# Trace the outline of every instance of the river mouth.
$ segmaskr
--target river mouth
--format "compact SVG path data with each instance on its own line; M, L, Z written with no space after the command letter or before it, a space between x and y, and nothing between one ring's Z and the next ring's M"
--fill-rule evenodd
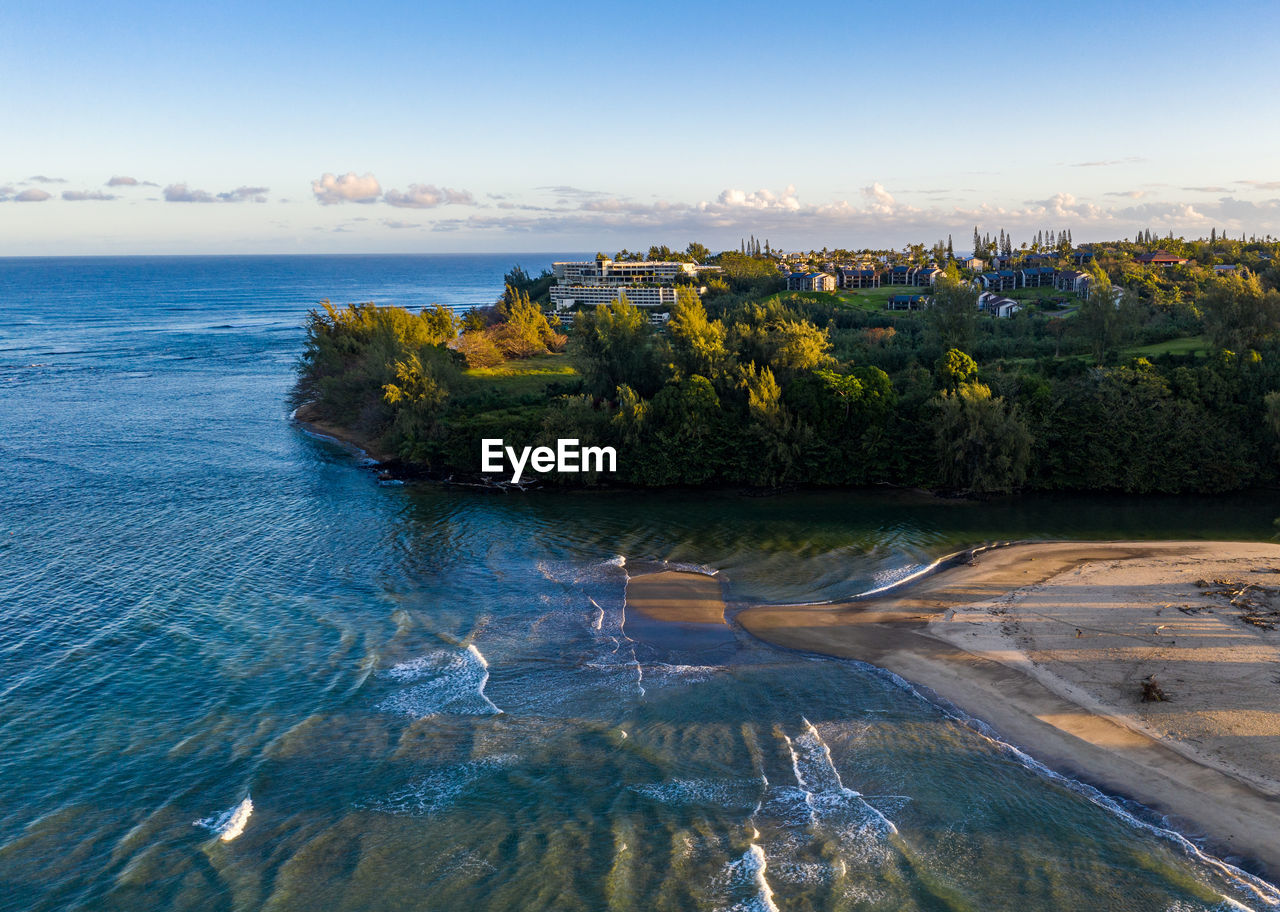
M1038 770L902 684L866 665L770 648L733 625L693 621L706 643L627 608L628 581L647 572L711 572L731 617L742 606L840 599L895 582L964 547L1008 539L1267 539L1280 508L1273 491L1226 498L1029 498L962 504L905 492L804 492L769 498L663 492L481 494L422 485L385 486L347 450L300 432L285 405L306 310L337 287L356 299L383 299L382 286L337 284L368 264L285 258L272 262L89 264L19 281L24 323L5 317L0 490L0 769L10 798L0 805L0 906L18 909L750 909L1206 909L1266 906L1220 871Z

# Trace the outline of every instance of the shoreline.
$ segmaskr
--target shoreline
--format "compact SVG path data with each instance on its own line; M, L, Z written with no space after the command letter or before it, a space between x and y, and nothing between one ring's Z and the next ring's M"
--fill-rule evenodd
M365 458L372 460L379 466L383 466L392 461L386 454L380 452L374 444L344 427L326 421L315 415L314 404L309 402L296 408L289 414L288 419L310 435L333 442L355 450Z
M1244 859L1243 865L1274 882L1280 877L1280 710L1266 709L1280 697L1280 633L1248 624L1203 575L1227 568L1243 579L1257 571L1250 597L1280 585L1280 545L1234 542L1047 542L1010 544L951 556L909 583L849 600L809 605L753 606L739 610L731 619L759 640L798 651L863 661L920 686L1058 774L1134 799L1166 819L1170 829L1204 839L1218 855ZM1150 672L1169 690L1169 702L1140 703L1141 679Z

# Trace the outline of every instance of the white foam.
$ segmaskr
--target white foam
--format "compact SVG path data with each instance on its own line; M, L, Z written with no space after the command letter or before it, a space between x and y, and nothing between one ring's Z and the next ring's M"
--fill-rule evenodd
M970 729L1010 756L1022 766L1084 797L1092 803L1114 814L1131 826L1173 843L1189 856L1216 871L1237 890L1251 894L1270 908L1280 908L1280 888L1202 850L1181 833L1143 820L1119 804L1116 800L1090 785L1058 773L1011 744L1000 739L992 729L980 720L965 714L951 704L928 699L900 676L888 670L868 665L869 669L891 681L920 700L939 710L946 716ZM1230 897L1222 896L1223 900L1233 907L1246 908Z
M719 570L704 564L699 564L667 561L663 561L664 567L671 570L708 576L718 576Z
M810 769L816 771L831 786L825 791L851 798L858 798L858 804L879 820L887 833L897 833L897 828L885 815L865 801L862 794L845 786L834 764L829 748L809 719L801 717L807 731L795 740L809 749L810 755L815 762L810 765Z
M385 672L390 678L413 684L390 696L379 705L381 709L405 713L420 719L440 714L459 715L494 715L502 712L484 693L489 676L489 663L473 643L461 650L435 652L397 665Z
M451 807L470 785L492 771L514 764L519 759L515 755L502 754L437 769L407 787L393 793L385 798L367 805L371 809L391 814L414 816L429 816Z
M758 891L754 902L748 904L746 908L762 910L762 912L778 912L778 908L773 900L773 891L766 877L767 863L764 851L757 843L751 843L747 852L742 859L745 870L749 872Z
M759 781L754 779L745 780L735 779L687 779L677 778L658 783L629 786L632 791L665 804L678 805L712 805L723 808L759 808Z
M661 680L670 679L675 682L692 684L705 682L712 679L715 673L724 670L723 666L673 664L666 663L658 663L650 667L651 677L656 676Z
M242 834L253 812L253 803L250 797L246 797L237 805L219 814L195 821L193 825L200 826L213 831L218 834L220 840L224 842L232 841Z

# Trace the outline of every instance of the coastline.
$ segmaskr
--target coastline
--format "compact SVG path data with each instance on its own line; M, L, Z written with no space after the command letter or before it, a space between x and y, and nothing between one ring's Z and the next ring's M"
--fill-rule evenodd
M777 646L868 662L927 689L1056 772L1133 799L1165 817L1175 830L1205 838L1218 854L1239 858L1273 882L1280 877L1280 710L1271 710L1280 694L1280 634L1243 621L1217 580L1250 586L1246 601L1280 585L1280 545L1236 542L1061 542L1016 544L986 551L874 597L825 604L748 607L732 618L752 635ZM1151 673L1168 692L1168 702L1141 703L1141 680Z
M305 432L317 437L330 440L354 449L364 456L381 465L392 461L391 457L382 451L371 441L353 432L349 429L321 419L316 413L314 403L307 402L296 408L289 416L289 420L301 427Z

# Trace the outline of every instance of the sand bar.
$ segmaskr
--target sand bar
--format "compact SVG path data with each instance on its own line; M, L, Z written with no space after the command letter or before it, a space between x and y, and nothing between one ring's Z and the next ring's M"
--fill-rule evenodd
M947 569L878 598L817 606L752 607L734 618L756 636L781 646L868 661L932 690L967 713L990 724L1004 738L1060 772L1132 798L1165 815L1183 833L1206 836L1215 852L1242 859L1273 881L1280 879L1280 630L1264 629L1269 622L1280 628L1280 592L1280 545L1236 542L1024 543L978 554L972 563ZM1166 702L1142 702L1142 683L1151 674L1169 698Z
M722 585L718 577L693 572L664 570L629 576L626 594L626 630L629 635L669 659L678 656L685 656L733 647L734 632L726 623Z
M669 622L711 624L725 624L725 606L720 582L717 577L683 571L669 570L630 577L628 582L626 600L628 608L634 608L653 620Z

